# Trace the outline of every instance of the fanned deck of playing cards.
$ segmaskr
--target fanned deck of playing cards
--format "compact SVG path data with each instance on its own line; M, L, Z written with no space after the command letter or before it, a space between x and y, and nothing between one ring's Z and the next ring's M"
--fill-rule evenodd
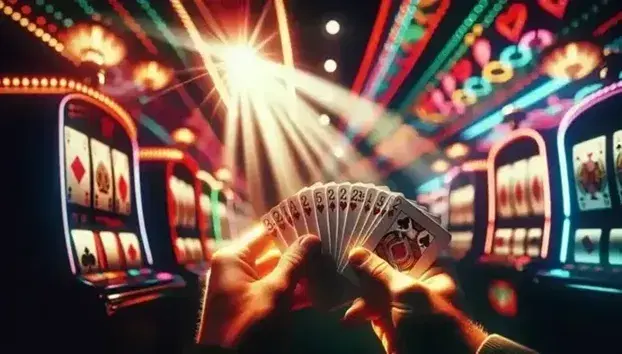
M449 243L451 237L448 231L440 226L436 217L428 213L424 208L409 200L399 193L391 192L388 188L362 183L332 183L318 183L302 189L294 195L286 199L262 216L261 221L279 247L284 249L299 237L309 234L317 235L321 239L323 253L331 257L338 271L353 283L357 284L357 277L347 268L347 258L351 248L359 246L373 251L397 269L418 277L431 266L439 254Z

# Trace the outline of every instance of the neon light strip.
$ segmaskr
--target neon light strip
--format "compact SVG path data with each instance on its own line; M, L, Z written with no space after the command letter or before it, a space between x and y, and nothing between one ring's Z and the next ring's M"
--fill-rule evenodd
M373 61L375 53L382 36L384 25L388 17L391 5L391 0L382 0L377 14L370 38L367 45L363 59L360 65L351 91L358 94L362 88Z
M106 111L125 128L126 127L121 117L115 112L114 108L107 105L102 102L84 94L73 93L66 96L60 101L58 114L59 118L58 124L59 144L58 149L59 153L60 179L62 222L70 267L73 274L77 273L73 257L70 232L68 218L66 189L65 162L64 136L65 118L65 107L68 101L74 99L86 101ZM153 264L153 260L147 235L143 216L142 199L140 189L140 172L138 162L138 144L135 133L134 135L126 128L132 146L134 185L136 204L136 210L139 227L139 232L143 243L148 264Z
M90 17L95 15L99 15L99 14L93 7L88 0L75 0L75 1L83 11L86 15Z
M483 171L487 170L487 160L473 160L464 162L460 169L465 172L470 172Z
M389 33L389 37L385 43L377 61L377 65L372 72L371 76L364 91L363 96L369 97L373 97L377 91L381 80L394 60L399 47L402 42L405 31L410 24L410 20L416 10L416 5L418 4L418 0L403 0L400 6L400 10L396 16L392 27ZM391 37L394 32L395 36L392 39Z
M462 41L464 36L474 23L476 18L480 15L489 4L489 0L480 0L471 11L449 41L443 48L439 54L432 62L432 63L421 76L420 78L410 91L400 107L399 110L403 111L409 108L409 102L412 102L416 97L419 92L437 72L437 71L451 53Z
M609 30L610 29L622 22L622 10L615 15L611 18L599 26L593 33L594 36L599 36L603 34Z
M552 94L570 83L570 80L566 79L553 79L532 90L509 104L513 106L517 109L523 109L527 108ZM505 115L502 110L498 110L479 121L468 128L461 134L462 139L466 140L470 140L484 133L503 121Z
M539 153L547 162L548 160L545 141L539 133L532 129L522 128L514 131L509 134L506 139L494 145L490 150L488 158L488 198L489 202L488 217L488 225L485 246L485 253L490 254L492 250L497 213L496 206L496 159L501 150L515 141L519 139L530 139L534 141L538 147ZM546 166L542 172L543 183L544 217L542 243L540 253L541 258L545 259L547 257L550 238L551 226L551 197L548 164L544 164Z
M563 206L564 217L571 217L570 195L569 186L569 176L567 175L568 167L566 156L565 137L567 131L571 123L579 116L588 109L609 98L622 92L622 80L600 90L586 97L579 103L575 105L569 110L565 114L560 123L557 135L557 140L558 154L560 165L560 171L562 184Z
M140 160L147 161L179 161L184 159L184 152L178 149L165 147L142 147L139 151Z
M445 179L445 175L441 175L430 180L421 185L417 188L417 192L418 194L422 194L430 192L439 189L443 188Z
M218 197L219 195L219 190L213 189L210 197L212 205L212 223L214 231L214 236L218 244L223 241L220 215L220 205Z
M36 25L37 24L19 11L14 9L10 5L5 5L3 1L0 0L0 14L3 14L11 19L40 40L58 52L62 54L64 50L64 44L57 38L48 33L42 28Z
M170 136L170 135L162 125L158 124L155 120L150 117L146 115L141 113L141 116L139 121L141 125L145 127L150 130L153 134L166 144L172 144L174 143Z
M391 80L391 84L390 86L380 100L380 103L386 106L394 96L416 63L427 46L435 31L447 12L450 4L450 0L442 0L442 2L437 10L436 16L432 19L423 36L420 40L417 41L413 47L409 49L409 56L400 65L403 69Z
M561 263L565 263L567 260L569 244L568 245L569 240L570 228L570 220L566 217L563 222L561 244L560 255L559 255Z
M586 285L580 284L567 284L567 287L573 288L581 290L586 290L618 294L622 294L622 290L613 288L597 286Z
M186 55L183 51L179 49L181 46L176 36L169 28L166 23L158 13L150 5L148 0L136 0L140 5L144 11L151 19L155 24L156 28L161 32L164 37L170 44L173 49L176 53L179 58L186 64L188 64Z
M60 12L56 12L54 15L55 20L61 21L63 25L67 28L68 28L74 25L74 23L73 19L65 14ZM52 6L52 4L48 4L47 5L45 1L35 1L35 4L39 6L40 7L45 8L48 6Z
M126 8L117 0L108 0L109 3L115 11L122 19L126 25L135 35L147 50L149 52L152 54L158 54L158 50L153 42L149 38L149 37Z

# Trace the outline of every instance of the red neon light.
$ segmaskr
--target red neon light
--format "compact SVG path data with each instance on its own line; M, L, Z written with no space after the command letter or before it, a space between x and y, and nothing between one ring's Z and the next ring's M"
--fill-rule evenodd
M538 0L538 3L542 8L556 17L560 19L563 19L568 4L568 0Z
M517 316L518 308L518 304L516 291L509 282L502 280L495 280L490 285L488 291L488 299L491 306L496 312L504 316L511 317Z
M495 22L495 27L499 33L511 41L516 42L518 41L528 16L526 6L521 3L515 3L510 6L506 12L498 16Z
M492 250L497 213L496 206L496 159L498 154L505 148L509 146L514 142L520 139L530 139L534 141L538 147L538 151L547 161L547 154L545 142L541 135L536 130L525 128L515 130L511 133L503 140L491 147L487 162L488 174L488 193L489 197L488 220L488 225L485 246L485 253L490 254ZM547 257L550 238L551 218L551 197L548 164L545 168L542 172L544 207L544 219L542 243L540 255L543 259Z
M379 99L378 102L383 105L386 106L394 96L420 57L426 47L439 24L446 14L451 2L450 0L442 0L442 1L433 17L429 21L429 25L423 36L420 40L413 44L408 44L406 51L410 54L401 61L402 70L390 81L390 85L385 92Z
M156 47L142 28L132 16L129 12L119 1L115 0L110 0L108 1L113 8L139 40L151 54L158 54L158 51Z
M456 63L451 69L452 75L461 83L465 81L472 76L473 69L472 64L469 60L463 58Z
M610 29L619 24L620 21L622 21L622 10L615 15L611 18L599 26L593 33L594 36L599 36L603 34L609 30Z
M378 12L366 50L351 91L354 93L360 93L363 87L365 80L366 79L373 61L374 57L383 33L384 26L388 17L391 4L391 0L382 0Z

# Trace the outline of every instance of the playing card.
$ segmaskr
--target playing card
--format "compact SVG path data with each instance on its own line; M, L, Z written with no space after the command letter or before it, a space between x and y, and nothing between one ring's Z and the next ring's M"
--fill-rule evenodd
M96 244L95 236L93 232L89 230L71 230L72 239L77 258L76 261L78 263L81 273L100 272L100 264Z
M531 210L534 215L544 215L544 189L543 174L547 169L545 158L541 155L536 155L529 158L527 170L528 170L528 188L529 202Z
M622 228L617 228L610 231L609 242L609 264L612 265L618 266L622 265Z
M286 249L288 244L286 242L279 232L276 224L272 218L270 212L265 214L261 217L261 221L267 233L282 253Z
M496 175L496 189L497 213L500 217L504 218L508 218L512 217L512 209L510 195L510 185L512 170L513 170L511 165L505 165L498 168Z
M326 184L326 201L328 209L327 211L328 233L328 238L330 241L330 251L335 261L339 260L339 254L337 254L337 242L339 241L336 236L337 232L338 224L339 211L338 202L338 185L333 182Z
M349 211L350 195L350 191L352 187L351 183L346 182L338 185L337 191L338 199L338 210L336 226L334 239L336 240L335 245L335 261L338 263L343 256L344 228L348 215Z
M611 202L607 180L606 162L606 150L605 146L606 140L605 136L601 136L583 142L578 144L573 147L573 156L575 183L577 194L577 200L581 211L607 208L611 207Z
M619 196L620 203L622 204L622 130L619 130L614 133L613 138L613 150L614 164L617 188Z
M312 218L316 220L309 220L313 224L317 226L317 235L321 238L322 244L322 254L330 254L333 246L332 243L328 219L328 209L326 201L326 185L319 185L310 189L310 195L313 201L313 213Z
M124 232L120 232L119 237L120 241L125 257L126 266L129 268L138 268L142 266L142 255L140 245L137 237L134 233Z
M361 212L362 214L367 191L374 186L372 184L355 183L351 186L350 190L347 210L348 210L347 216L341 231L342 237L340 244L342 251L340 252L341 256L337 264L342 264L349 253L350 249L351 241L359 235L353 233L355 226L360 220Z
M80 205L90 207L91 203L91 189L90 158L88 137L84 134L65 125L64 130L65 146L66 195L69 202Z
M542 228L530 228L527 233L527 250L526 252L529 257L539 257L540 253L542 234Z
M408 273L414 277L418 277L429 268L436 259L438 255L449 243L451 239L451 235L433 220L401 196L390 196L381 212L382 218L373 228L372 232L363 245L368 249L372 249L397 269Z
M292 217L293 225L297 232L298 236L309 234L305 221L303 213L304 213L302 206L298 198L298 194L296 194L286 199L287 204L289 211L289 215Z
M114 232L105 231L101 231L99 234L100 239L106 260L107 268L109 270L118 270L122 269L122 259L117 238Z
M508 228L502 228L495 231L493 253L499 255L505 256L510 254L511 238L512 238L513 230Z
M601 229L592 228L594 229L577 229L575 233L575 238L574 261L577 263L600 264L600 242L602 233Z
M124 153L113 148L112 153L112 159L115 187L115 211L122 214L129 215L131 212L131 186L129 172L130 174L128 156Z
M375 229L377 225L381 222L386 215L387 209L392 201L397 197L390 192L386 192L382 190L378 190L375 203L372 207L371 213L368 216L362 229L362 234L359 239L356 240L355 246L361 245L365 246L371 234ZM376 245L372 245L372 247L365 247L371 250ZM375 242L376 240L372 241Z
M518 228L514 230L512 241L512 255L516 256L520 256L524 255L526 250L525 248L525 244L527 232L526 228Z
M94 208L102 210L109 211L113 211L113 187L112 168L110 148L109 146L93 138L90 139L91 155L91 159L94 178Z
M528 194L526 190L528 178L528 161L525 159L515 162L512 166L512 170L510 182L510 189L511 203L517 216L525 217L530 213L528 200L527 199Z
M286 225L289 231L289 232L293 238L293 240L295 240L300 236L297 231L294 225L293 220L293 216L290 214L287 199L284 199L278 206L282 216L283 216L287 225Z

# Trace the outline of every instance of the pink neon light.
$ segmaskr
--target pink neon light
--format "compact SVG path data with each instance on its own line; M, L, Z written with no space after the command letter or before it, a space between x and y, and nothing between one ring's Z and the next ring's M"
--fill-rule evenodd
M522 46L528 48L535 48L542 49L552 44L554 40L554 36L550 31L543 29L536 29L538 30L533 30L526 33L522 36L519 42L519 46Z
M505 148L509 146L514 142L520 139L530 139L534 141L538 147L539 153L547 160L547 154L545 142L541 135L535 130L526 128L522 128L514 131L507 136L506 139L493 146L490 151L487 162L488 174L488 195L489 193L488 223L485 247L485 253L490 254L492 250L497 213L496 206L496 159L498 154ZM543 175L544 195L544 218L542 243L540 255L543 259L547 257L550 238L551 218L551 202L550 185L548 165L546 165Z
M560 132L565 132L573 121L586 110L603 100L622 92L622 81L619 81L589 95L571 108L563 117L559 127Z

